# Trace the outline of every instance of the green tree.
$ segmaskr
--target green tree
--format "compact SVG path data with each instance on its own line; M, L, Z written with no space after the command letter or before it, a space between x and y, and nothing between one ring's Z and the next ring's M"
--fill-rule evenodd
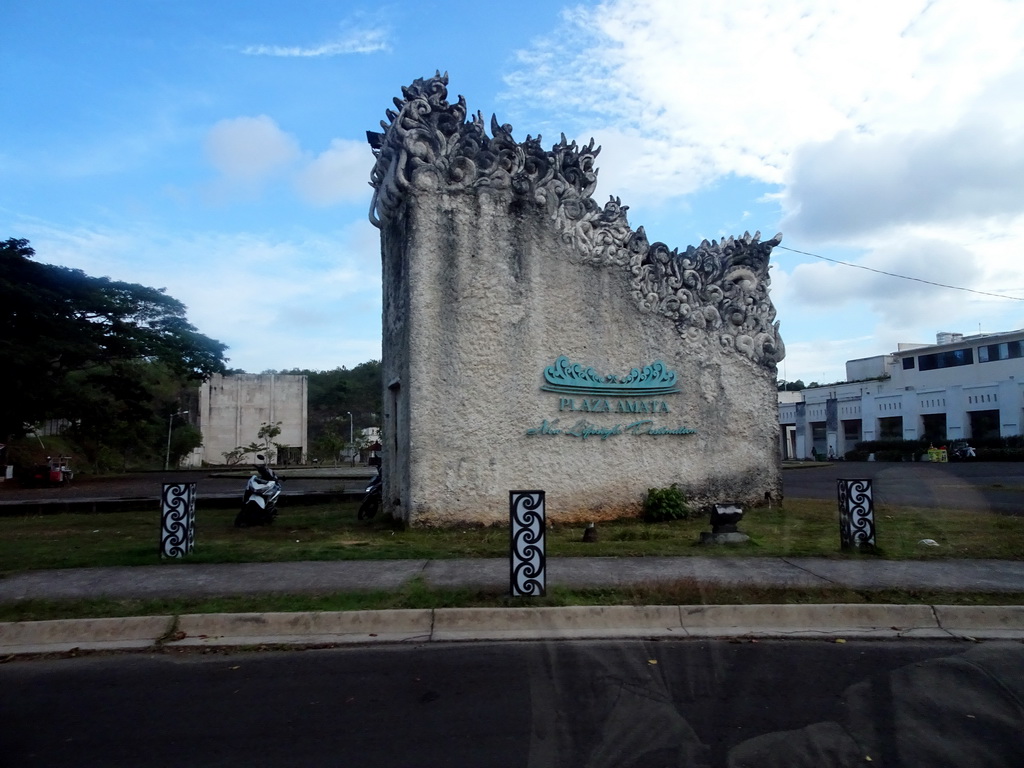
M380 414L382 410L382 377L380 361L371 360L349 369L342 367L327 371L300 369L268 372L306 375L308 379L308 419L307 426L311 455L322 461L333 460L349 442L350 429L357 435L365 427L380 426ZM350 425L348 413L353 415Z
M162 455L160 433L166 438L168 414L176 411L183 391L225 368L225 345L202 334L186 320L186 307L160 289L88 275L80 270L37 263L27 240L11 238L0 243L0 357L3 361L4 390L9 394L0 401L0 437L16 437L25 433L27 426L49 419L62 419L69 425L68 432L98 458L105 450L120 453L123 458L134 451Z
M189 423L173 428L170 444L170 454L169 459L172 467L177 466L183 457L202 445L202 435L199 429Z
M281 421L270 423L264 422L257 433L257 440L245 446L237 446L231 451L222 453L226 464L233 465L240 463L248 454L263 455L268 463L275 463L277 455L285 446L273 440L282 432Z

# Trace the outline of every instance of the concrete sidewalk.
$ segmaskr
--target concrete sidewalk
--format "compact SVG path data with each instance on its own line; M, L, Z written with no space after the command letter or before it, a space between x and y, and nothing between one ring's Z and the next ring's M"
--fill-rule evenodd
M73 649L128 649L189 646L308 645L471 640L642 637L953 637L1024 639L1024 607L850 605L624 606L556 608L405 610L271 614L214 614L0 624L0 655L61 652ZM169 564L139 567L70 569L19 573L0 580L0 603L39 599L208 597L267 594L313 594L398 589L417 577L430 587L462 587L506 591L509 584L509 563L503 559L461 559L455 560L346 561L251 564ZM894 561L799 558L651 557L647 558L552 558L547 561L547 584L576 588L640 586L684 580L711 586L895 588L990 592L1024 591L1024 561Z
M269 594L323 594L398 589L417 577L430 587L505 590L510 585L508 559L419 560L387 560L202 564L175 562L149 566L80 568L22 572L0 579L0 602L39 599L208 597ZM754 585L766 587L847 587L853 589L921 589L990 592L1024 592L1024 561L968 560L896 561L867 559L706 557L642 557L548 558L547 585L574 588L627 587L687 580L706 585Z

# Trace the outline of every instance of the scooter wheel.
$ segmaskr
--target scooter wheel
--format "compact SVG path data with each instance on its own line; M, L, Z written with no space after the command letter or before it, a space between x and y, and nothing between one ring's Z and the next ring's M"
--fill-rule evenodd
M375 497L371 497L364 500L360 506L358 513L358 519L369 519L374 517L378 511L380 505L379 498Z

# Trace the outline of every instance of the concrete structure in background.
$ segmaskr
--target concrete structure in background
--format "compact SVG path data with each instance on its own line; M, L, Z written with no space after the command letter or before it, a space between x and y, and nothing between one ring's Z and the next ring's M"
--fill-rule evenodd
M376 156L371 221L380 228L383 269L384 510L416 525L507 524L510 490L546 490L548 520L557 522L602 520L639 514L647 490L677 484L694 506L723 501L751 506L782 495L776 410L776 365L784 353L769 293L768 260L781 235L761 243L758 233L675 251L631 229L618 198L601 205L594 201L596 148L562 140L547 151L536 137L517 143L507 125L468 116L464 99L447 103L447 77L437 76L406 87L382 133L367 134Z
M1024 419L1024 330L967 336L947 332L939 333L935 344L900 344L897 352L846 362L847 382L778 394L783 458L811 458L812 451L820 456L843 455L861 441L929 439L937 446L954 440L1020 435Z
M203 445L183 460L183 466L217 465L225 463L224 453L258 441L257 435L262 425L280 422L281 433L273 441L287 448L273 459L278 464L304 464L307 451L307 410L308 388L306 375L289 374L243 374L223 375L217 374L200 386L198 416L193 422L202 432ZM254 460L249 454L244 461Z

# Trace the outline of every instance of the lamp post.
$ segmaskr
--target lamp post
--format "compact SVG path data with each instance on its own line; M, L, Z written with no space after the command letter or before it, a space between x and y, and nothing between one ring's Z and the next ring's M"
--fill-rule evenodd
M182 415L186 415L190 412L187 410L172 413L169 417L168 430L167 445L165 457L165 471L169 470L169 460L171 436L173 420L176 416Z
M350 422L350 446L349 446L351 461L351 465L354 466L354 427L353 420L351 412L347 412Z

